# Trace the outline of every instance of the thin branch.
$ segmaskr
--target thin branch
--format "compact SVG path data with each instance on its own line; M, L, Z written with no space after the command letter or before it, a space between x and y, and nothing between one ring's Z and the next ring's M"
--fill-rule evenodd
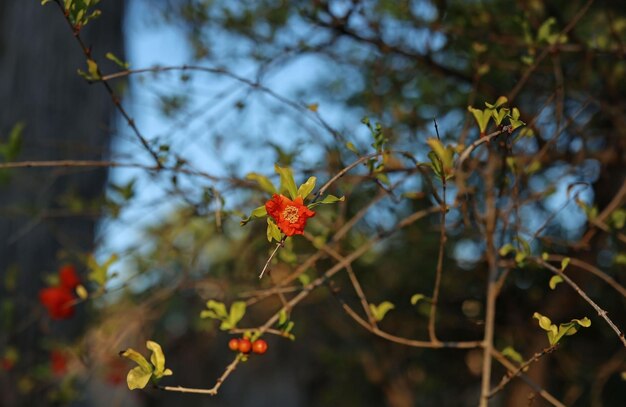
M313 202L320 198L331 185L346 174L348 172L360 164L365 162L370 159L378 156L383 153L374 153L361 157L340 171L336 174L321 187L315 195L313 199Z
M566 407L565 405L529 378L525 374L520 372L518 376L526 383L537 393L548 402L552 405L556 407ZM492 349L492 356L510 372L513 372L517 370L517 367L511 362L501 353L495 349Z
M505 129L501 130L498 130L483 137L481 137L475 141L469 146L466 149L462 151L457 160L456 169L455 173L461 169L464 162L470 155L474 150L482 144L489 142L494 138L504 133Z
M349 305L342 303L342 306L345 312L360 325L373 334L389 341L407 346L419 348L441 349L445 348L468 349L474 349L482 346L482 341L448 341L444 342L439 340L435 341L423 341L410 339L393 335L382 330L376 326L372 326L355 312Z
M498 216L498 210L496 205L495 186L495 175L498 158L494 152L490 151L488 163L483 174L485 181L485 222L486 254L488 265L488 273L486 295L484 339L483 344L484 352L483 352L482 375L480 400L479 403L480 407L488 407L488 397L491 385L492 359L493 342L495 326L496 304L498 292L498 268L497 259L498 255L495 243L496 224Z
M523 363L514 371L510 371L503 377L498 385L492 389L492 391L488 394L488 398L490 398L500 391L514 378L518 376L523 372L533 363L537 362L541 357L554 351L558 347L558 343L544 349L540 352L535 353L532 357Z
M283 237L280 242L277 243L275 248L267 260L262 270L259 275L259 279L261 279L268 268L271 261L275 256L280 248L283 247L286 237Z
M441 178L442 184L442 200L440 216L440 232L438 256L433 292L428 324L428 331L430 340L434 342L438 341L436 334L436 316L441 282L443 270L443 259L445 252L445 246L447 238L446 233L446 214L448 209L446 202L446 191L447 187L445 175L443 173Z
M115 107L124 118L133 131L133 132L143 146L153 158L158 169L162 168L162 164L156 152L151 148L146 139L139 130L135 122L122 105L119 98L115 93L109 83L103 77L99 67L96 65L97 74L101 78L100 82L102 83L110 97ZM82 51L88 61L93 61L90 47L87 47L80 35L79 29L73 26L65 9L60 0L54 0L63 15Z
M241 354L238 354L233 361L227 367L221 376L217 380L214 386L210 389L189 388L180 386L155 386L159 389L165 391L200 394L215 395L217 394L219 389L228 376L234 371L239 363L243 357Z
M614 331L622 343L626 348L626 339L624 335L608 316L608 313L597 305L573 280L559 269L553 266L542 259L534 257L530 259L537 264L542 266L559 276L569 285L587 302L595 309L599 316L603 318Z
M366 296L360 283L353 270L351 265L346 266L346 271L356 294L359 299L363 309L366 315L371 326L376 326L377 324L369 306ZM322 250L338 261L342 261L343 257L337 252L331 248L327 246L323 246ZM314 243L314 237L307 232L305 232L304 235L310 242Z
M533 63L529 66L515 86L507 96L509 102L513 100L527 82L531 75L538 67L544 59L558 48L558 44L554 44L549 47L545 48L535 59ZM581 18L584 16L594 1L595 0L589 0L570 21L566 27L558 35L565 35L573 29Z
M0 163L0 169L33 168L98 168L107 167L134 168L143 169L149 171L158 171L162 170L198 176L214 181L223 180L218 177L209 174L205 172L182 168L167 168L154 165L149 165L137 163L109 161L87 160L48 160L46 161L28 161Z
M598 268L588 263L576 258L569 257L570 261L570 265L591 273L597 277L601 279L608 284L625 298L626 298L626 288L620 284L614 279L610 276ZM547 261L554 261L559 262L566 258L566 256L552 254L547 256Z

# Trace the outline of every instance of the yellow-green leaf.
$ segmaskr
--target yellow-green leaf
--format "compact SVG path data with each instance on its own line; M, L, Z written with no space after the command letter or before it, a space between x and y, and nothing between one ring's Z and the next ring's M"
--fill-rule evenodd
M261 189L271 194L276 194L277 190L271 181L266 177L260 174L252 172L246 175L246 179L254 181L258 184Z
M287 192L293 201L297 196L297 190L295 182L291 168L282 168L275 164L275 170L280 176L280 183L281 181L280 190L281 193Z
M425 295L423 294L418 294L411 295L410 302L412 305L416 305L419 301L425 298Z
M88 71L91 80L96 80L100 79L100 75L98 70L98 66L96 62L92 59L87 59L87 63Z
M255 219L261 218L266 216L267 215L267 211L265 205L256 208L252 211L249 217L245 218L240 221L240 225L243 226Z
M133 349L129 348L124 351L120 353L120 356L127 358L133 361L139 365L143 369L147 371L152 372L152 367L149 362L145 358L145 357Z
M384 301L378 305L373 304L369 304L371 312L373 316L376 321L382 321L385 316L391 309L395 308L395 306L390 302L388 301Z
M297 195L303 198L304 199L312 192L315 187L316 183L316 177L312 176L304 183L298 188Z
M556 285L562 282L563 282L563 278L559 275L553 275L549 281L549 286L553 291L556 287Z
M137 366L129 371L127 375L127 385L130 390L139 389L143 389L148 383L152 375L151 371L143 369L141 366Z
M521 364L525 361L524 360L520 353L516 351L513 347L509 346L508 346L501 351L502 355L506 356L510 359L520 364Z
M282 239L282 233L274 221L269 217L267 219L267 229L266 233L267 239L270 243L272 240L276 240L279 243Z
M547 331L550 331L552 326L553 326L551 320L548 318L542 315L537 312L533 313L533 318L537 319L541 328Z
M155 369L154 372L156 378L160 378L165 369L165 358L161 346L157 343L153 341L149 340L146 342L146 346L152 353L151 358L151 362Z
M308 206L309 210L319 205L336 203L337 202L341 202L345 201L345 197L344 196L340 197L338 197L328 194L325 198L320 201L315 202L309 205Z

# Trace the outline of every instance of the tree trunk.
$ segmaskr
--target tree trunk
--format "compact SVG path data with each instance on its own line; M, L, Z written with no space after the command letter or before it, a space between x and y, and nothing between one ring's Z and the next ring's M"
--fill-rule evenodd
M102 196L107 174L105 170L56 168L52 169L24 169L4 171L0 179L0 358L9 345L19 350L19 360L9 374L0 375L0 405L43 405L38 386L29 392L19 393L16 382L32 376L28 368L47 361L46 353L42 351L42 331L58 340L69 339L81 330L81 311L70 321L50 322L38 301L38 291L44 284L44 275L55 273L61 263L92 250L96 223L99 213L96 201ZM76 72L77 68L85 69L85 59L57 5L52 3L42 7L40 1L2 0L0 6L0 99L4 102L0 114L0 143L7 141L7 135L16 123L23 122L23 145L17 161L69 159L102 159L108 155L114 106L106 92L97 84L90 86ZM88 45L93 45L94 58L101 61L106 51L122 55L122 21L123 1L106 1L99 5L103 15L86 27L81 34Z

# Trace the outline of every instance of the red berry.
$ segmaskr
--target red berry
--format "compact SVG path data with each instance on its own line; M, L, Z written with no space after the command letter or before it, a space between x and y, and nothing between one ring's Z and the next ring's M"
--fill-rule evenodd
M229 349L233 351L238 351L239 349L240 344L240 340L236 338L234 338L230 340L228 344Z
M268 347L267 341L260 339L253 342L252 347L252 351L257 354L263 354L267 351Z
M249 339L243 338L239 340L239 346L238 350L243 353L246 354L250 352L252 347L252 344Z

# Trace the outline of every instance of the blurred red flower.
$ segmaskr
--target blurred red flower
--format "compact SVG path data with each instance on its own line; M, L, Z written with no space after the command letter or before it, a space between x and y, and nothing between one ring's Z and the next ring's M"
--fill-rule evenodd
M72 265L65 265L60 268L59 273L60 282L61 286L69 290L73 290L80 284L80 280L77 274L75 267Z
M50 354L50 359L51 369L54 374L58 376L64 375L67 371L67 359L66 355L62 352L58 350L52 350Z
M303 203L302 197L298 197L293 201L282 195L274 194L272 198L266 202L265 206L268 214L272 217L281 231L288 236L292 236L297 234L302 235L308 218L313 217L315 212L307 208Z
M65 265L59 269L59 286L43 288L39 292L39 301L46 307L50 318L58 320L71 318L74 314L74 305L73 303L75 299L74 290L80 283L75 267L71 265Z
M75 298L72 292L68 288L62 287L50 287L39 290L39 301L47 308L50 318L59 320L71 318L74 314L74 306L72 303Z

